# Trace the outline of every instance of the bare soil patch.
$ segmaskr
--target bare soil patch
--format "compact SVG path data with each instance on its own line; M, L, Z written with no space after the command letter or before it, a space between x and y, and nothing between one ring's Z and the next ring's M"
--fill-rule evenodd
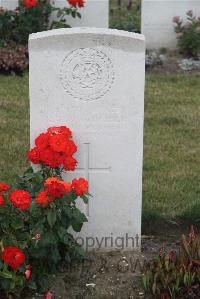
M84 263L70 266L64 265L63 266L60 272L55 278L54 284L52 286L51 291L53 294L53 299L93 299L111 299L109 298L137 299L146 298L144 292L142 285L142 279L143 268L146 262L152 259L159 251L161 245L164 241L165 245L166 251L172 249L176 250L179 242L176 242L172 237L165 238L150 236L143 236L142 241L142 249L141 253L137 252L127 252L117 251L104 253L96 251L87 253ZM44 295L36 294L34 295L29 295L26 299L42 299Z

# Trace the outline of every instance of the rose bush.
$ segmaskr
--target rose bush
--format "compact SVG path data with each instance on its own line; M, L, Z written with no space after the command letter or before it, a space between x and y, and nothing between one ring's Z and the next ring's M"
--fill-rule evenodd
M21 74L28 66L28 50L26 46L18 46L14 44L5 44L4 47L0 48L0 70L3 72L8 73L12 73Z
M29 34L46 30L65 27L70 27L67 23L68 16L81 18L81 15L78 10L84 6L84 0L66 0L66 7L62 8L58 8L51 4L51 0L19 0L19 3L15 10L8 10L1 7L0 8L0 71L11 73L11 72L20 73L28 66L28 52L27 47Z
M0 8L0 22L1 34L0 41L1 45L7 43L14 42L21 45L27 45L28 39L29 34L36 32L44 31L50 29L64 27L70 27L67 23L67 16L71 15L73 17L82 17L77 9L84 6L84 0L66 0L66 5L68 2L68 6L62 8L58 8L51 4L50 0L19 0L19 4L15 10L5 10L2 8ZM53 21L51 17L52 12L56 18Z
M178 46L180 50L180 52L187 56L197 58L199 58L200 54L200 17L198 18L194 16L192 11L188 11L187 14L187 21L185 22L181 20L179 16L174 16L173 21L175 24L175 31L177 35L178 42Z
M88 182L83 178L73 179L72 182L64 181L61 176L63 171L74 170L77 164L76 160L73 156L77 149L72 137L72 133L70 129L64 126L50 128L35 139L35 145L27 154L28 159L34 164L38 164L39 170L34 172L32 167L27 170L23 176L19 177L16 183L12 187L2 181L0 184L0 280L1 289L5 292L5 299L10 293L19 294L26 288L42 291L48 293L50 287L51 275L56 273L61 263L66 262L70 263L76 260L82 260L84 256L84 251L76 241L69 231L69 227L78 232L81 230L83 223L87 221L86 216L77 208L76 203L78 196L86 203L88 202Z

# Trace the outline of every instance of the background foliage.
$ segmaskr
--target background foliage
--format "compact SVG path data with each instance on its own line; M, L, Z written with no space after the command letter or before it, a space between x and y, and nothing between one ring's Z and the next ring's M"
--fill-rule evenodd
M177 16L175 16L173 20L175 24L175 31L177 34L178 45L180 52L187 56L191 57L191 56L197 59L200 58L200 17L198 17L194 16L192 11L188 11L187 14L187 21L185 22L182 20Z
M73 6L67 6L61 9L51 5L49 0L39 0L35 6L31 7L25 7L23 0L19 0L19 6L14 10L8 10L0 9L0 71L6 72L8 73L13 72L18 73L23 71L27 67L28 63L28 55L18 55L21 51L22 47L27 47L29 34L37 32L44 31L57 28L70 27L67 23L67 16L71 15L74 18L80 18L81 16L77 8ZM51 18L53 14L55 18ZM27 50L24 51L28 54Z
M188 236L182 235L181 238L180 247L178 252L171 250L168 252L165 251L164 244L160 249L159 255L152 261L149 262L145 267L145 272L143 278L143 282L146 293L153 295L149 298L159 299L162 298L166 299L191 298L199 298L200 292L200 239L198 235L194 230L193 226L191 226Z
M110 28L114 28L116 29L123 30L140 33L141 21L141 1L139 0L134 1L132 0L126 0L128 1L120 0L122 1L116 0L111 0L110 11Z

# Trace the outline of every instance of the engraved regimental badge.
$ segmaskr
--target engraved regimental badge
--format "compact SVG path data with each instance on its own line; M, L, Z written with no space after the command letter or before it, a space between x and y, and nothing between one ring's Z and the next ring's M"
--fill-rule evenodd
M66 92L75 98L86 101L97 100L108 92L112 85L114 80L114 71L112 62L110 58L104 53L102 51L91 48L81 48L73 51L68 54L65 58L62 64L60 77L63 86Z

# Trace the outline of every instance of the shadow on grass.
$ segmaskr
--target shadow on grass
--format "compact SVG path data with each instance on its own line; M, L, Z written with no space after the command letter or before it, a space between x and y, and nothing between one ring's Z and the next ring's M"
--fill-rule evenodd
M187 225L193 224L199 231L200 229L200 203L194 205L180 216L180 220L186 225L189 226Z
M177 217L172 219L165 216L161 214L158 210L150 209L144 209L142 215L142 234L151 235L176 235L187 231L189 226L192 224L196 227L199 232L200 228L200 204L195 204L197 205L193 205L190 209L186 210L183 214Z
M179 225L173 220L173 221L160 213L158 210L146 208L147 209L143 209L142 218L142 234L149 235L159 235L170 234L168 233L175 230L177 232L174 234L178 233L179 229Z

